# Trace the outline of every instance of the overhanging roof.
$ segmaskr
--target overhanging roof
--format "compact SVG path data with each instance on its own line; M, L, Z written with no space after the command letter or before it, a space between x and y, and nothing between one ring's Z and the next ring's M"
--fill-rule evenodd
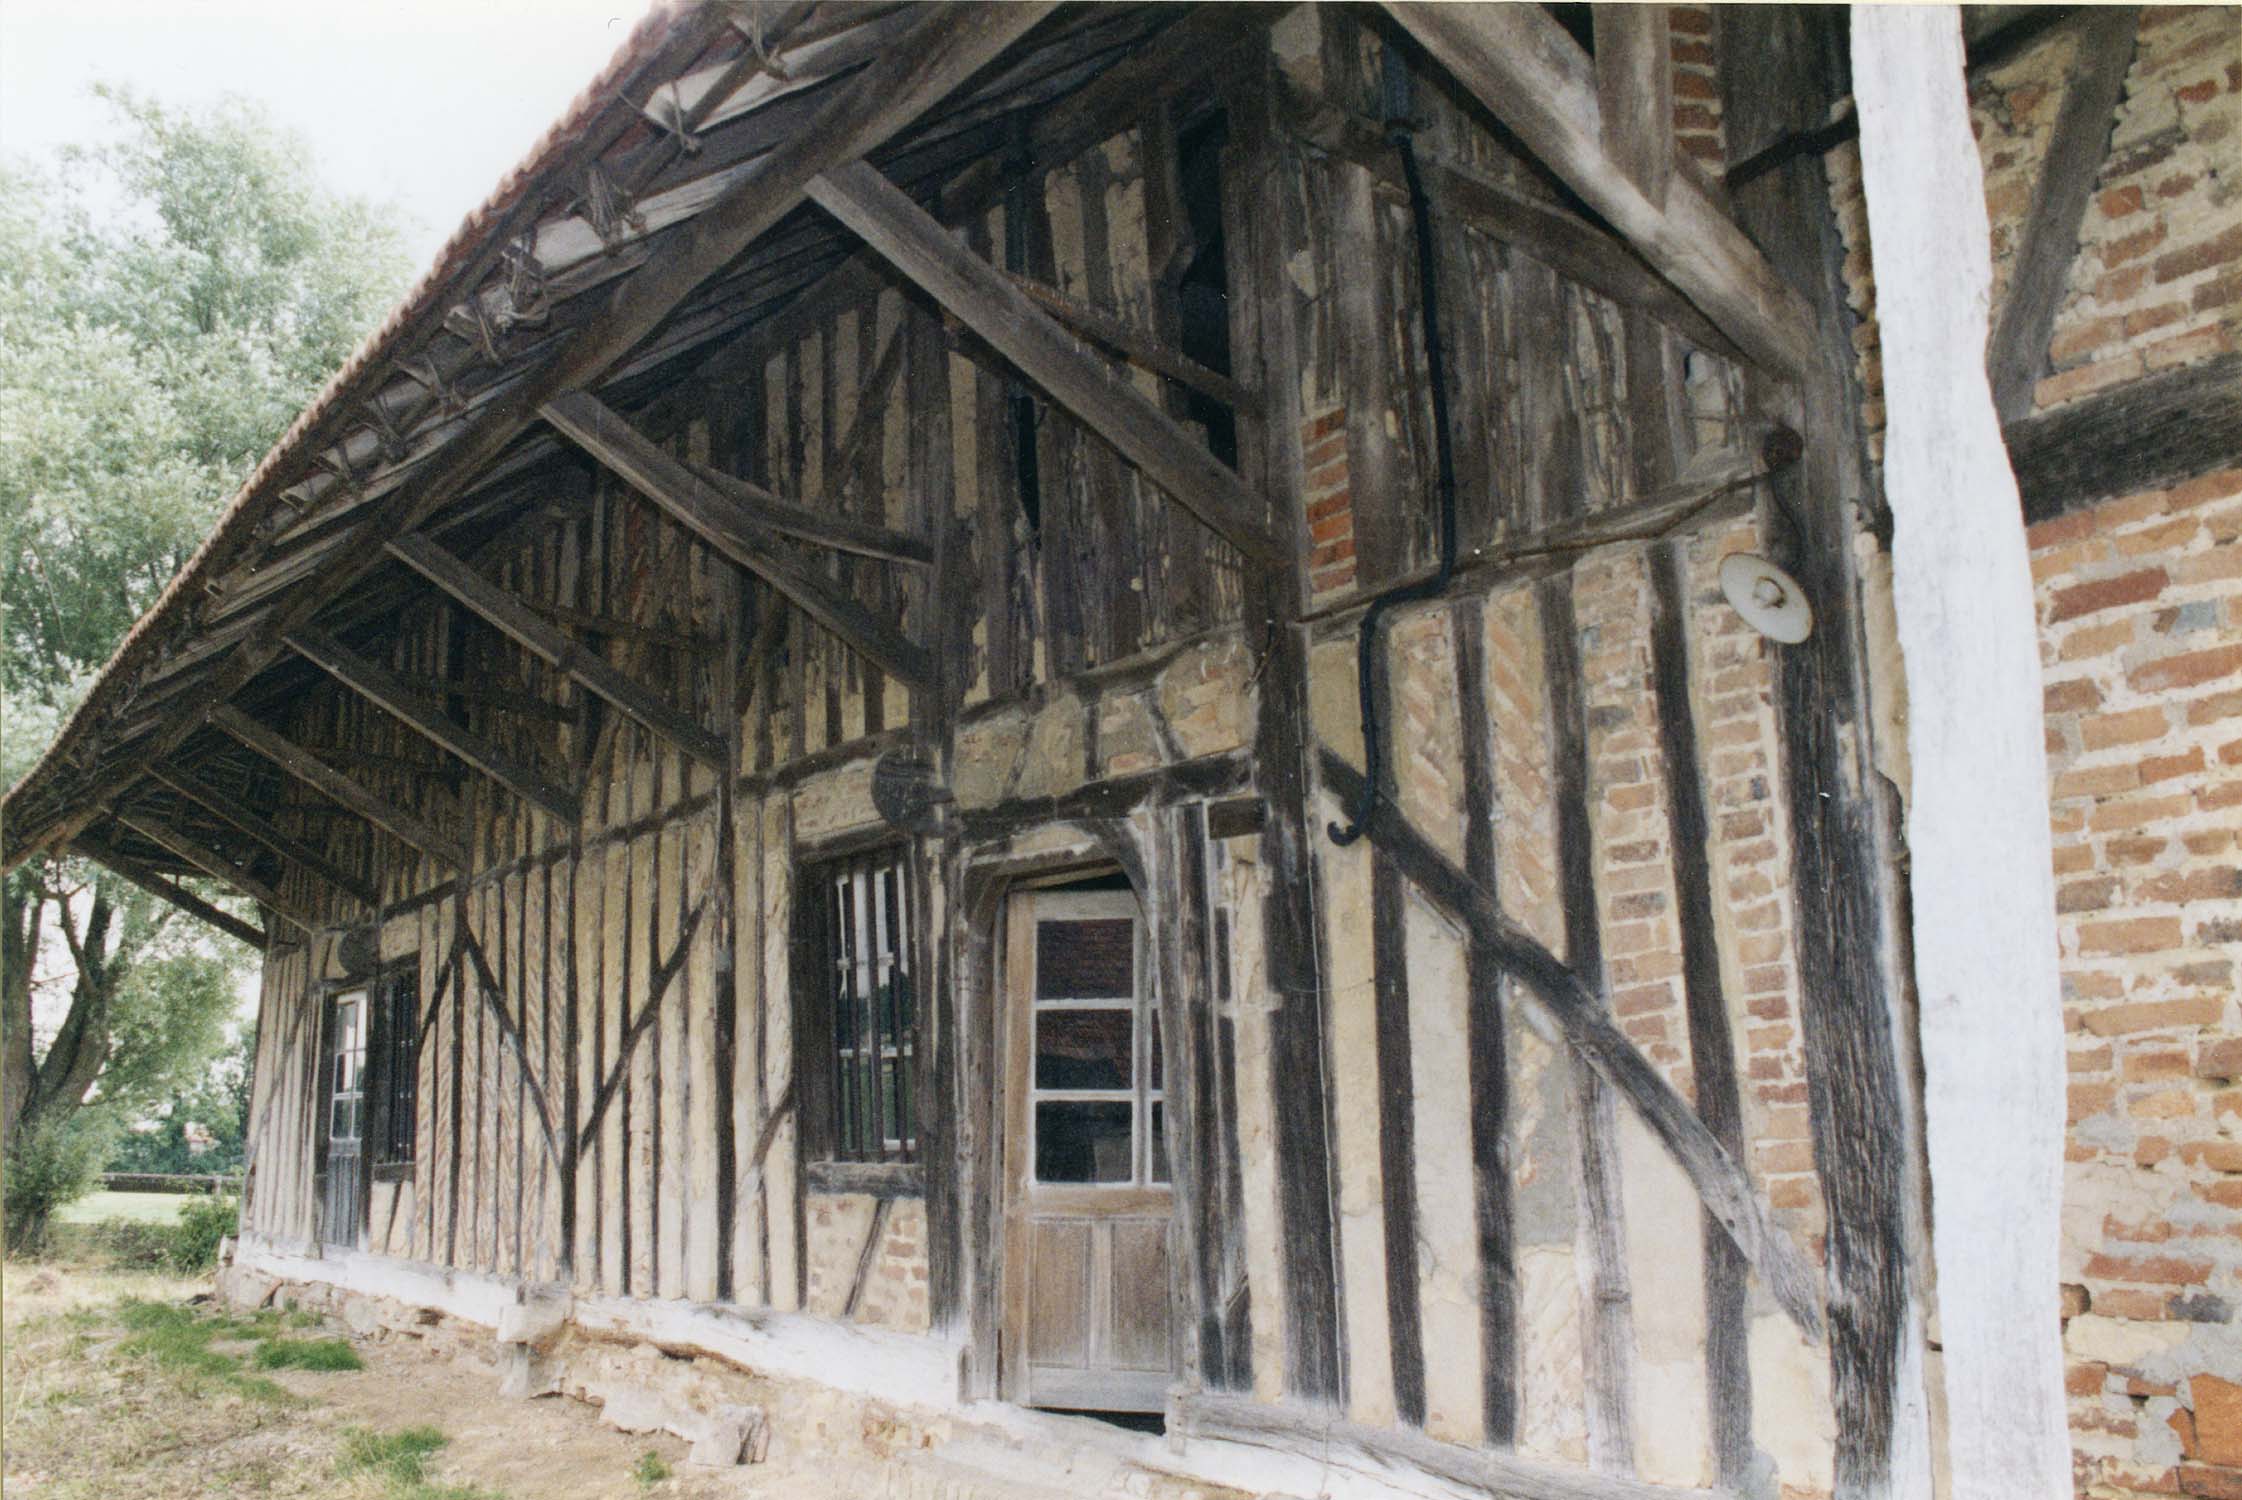
M372 561L397 514L437 497L417 529L468 553L581 474L556 436L536 424L494 422L617 304L674 268L711 206L739 199L817 146L818 122L976 7L770 0L748 7L658 4L543 139L452 236L429 271L292 425L230 502L214 531L123 641L43 759L0 802L0 855L8 866L71 838L129 787L218 848L241 848L238 833L146 773L168 757L195 763L209 789L236 792L255 771L203 719L222 701L256 712L299 691L318 670L276 648L278 633L316 600L320 628L341 631L389 615L428 587L398 564ZM885 174L950 219L995 201L1006 175L1000 163L1020 147L1060 161L1123 124L1127 104L1208 64L1211 42L1261 29L1278 7L1247 17L1220 6L1064 6L871 153ZM628 407L678 369L796 302L858 251L854 235L789 195L768 227L598 374L604 400ZM115 849L161 874L190 870L173 852L118 828ZM462 477L459 453L495 428L505 436ZM1064 98L1066 124L1050 124L1043 107Z

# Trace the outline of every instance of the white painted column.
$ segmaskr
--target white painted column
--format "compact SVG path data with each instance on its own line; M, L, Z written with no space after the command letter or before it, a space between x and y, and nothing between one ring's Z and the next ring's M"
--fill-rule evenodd
M1943 1345L1951 1492L1955 1497L2054 1496L2071 1490L2059 1337L2058 1262L2064 1082L2040 668L2031 578L2020 506L1985 372L1991 273L1981 163L1969 122L1959 10L1950 6L1853 6L1852 52L1887 404L1886 491L1894 516L1894 596L1908 691L1912 797L1907 818L1940 1331Z

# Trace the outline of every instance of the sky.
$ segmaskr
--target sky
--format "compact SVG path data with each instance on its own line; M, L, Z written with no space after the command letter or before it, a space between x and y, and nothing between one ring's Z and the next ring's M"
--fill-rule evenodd
M646 0L0 0L0 152L49 159L55 146L99 140L109 129L107 109L90 94L95 82L124 83L168 103L196 105L235 93L264 105L276 122L305 136L329 189L395 205L417 272L602 67L646 10Z

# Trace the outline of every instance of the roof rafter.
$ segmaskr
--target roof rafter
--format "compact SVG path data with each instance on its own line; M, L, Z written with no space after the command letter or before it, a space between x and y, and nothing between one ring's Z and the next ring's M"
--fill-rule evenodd
M1019 369L1154 482L1247 556L1267 564L1282 561L1282 549L1266 516L1266 506L1234 473L1134 386L1115 378L1103 360L1087 350L1011 280L973 254L877 169L860 161L828 170L808 188L811 197Z
M357 653L326 633L308 628L288 635L287 646L316 664L358 694L528 802L568 824L580 817L580 804L574 794L446 715L437 699L402 675Z
M404 842L464 872L470 865L463 847L422 820L365 788L359 782L330 766L310 752L233 706L222 704L208 711L208 722L368 822L381 827Z
M928 653L825 577L758 534L755 516L656 445L590 394L579 391L554 397L543 409L545 419L699 538L759 578L890 675L918 687L932 682L933 666Z
M645 727L706 764L723 771L728 763L724 742L681 711L569 637L519 597L483 577L458 558L422 535L391 541L388 551L513 641Z

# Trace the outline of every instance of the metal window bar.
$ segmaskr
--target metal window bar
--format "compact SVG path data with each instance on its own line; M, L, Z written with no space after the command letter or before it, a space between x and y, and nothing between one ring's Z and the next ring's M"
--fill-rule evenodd
M916 1012L909 965L911 922L909 886L901 859L892 855L857 861L836 870L827 882L828 958L831 964L836 1156L856 1160L913 1160L916 1148L914 1098L909 1074L916 1049Z
M415 1155L418 1058L418 976L416 968L389 976L383 992L384 1075L381 1083L385 1105L385 1121L377 1164L387 1166L410 1164Z

